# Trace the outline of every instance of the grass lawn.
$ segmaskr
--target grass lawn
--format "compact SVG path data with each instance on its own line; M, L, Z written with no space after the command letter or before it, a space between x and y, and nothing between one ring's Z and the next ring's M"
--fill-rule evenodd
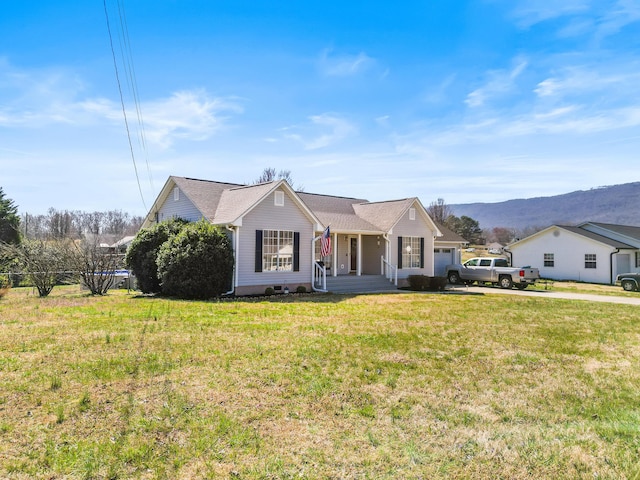
M19 479L44 478L242 478L338 478L601 479L640 478L640 314L635 306L497 295L420 294L287 296L270 301L193 302L135 296L119 290L94 299L75 287L57 287L49 298L41 299L25 288L14 289L0 301L0 478Z

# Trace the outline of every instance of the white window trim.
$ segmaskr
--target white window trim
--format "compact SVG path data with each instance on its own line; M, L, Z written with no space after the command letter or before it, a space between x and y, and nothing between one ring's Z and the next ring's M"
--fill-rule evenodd
M420 259L421 255L420 248L420 237L407 236L402 238L402 269L420 269ZM417 266L413 264L416 262ZM407 247L411 247L408 250Z
M282 191L276 191L275 193L274 202L275 206L284 206L284 192Z
M585 269L596 269L597 267L597 255L595 254L585 254Z
M294 260L294 232L287 230L263 230L262 263L262 272L292 272ZM281 243L286 237L290 238L290 242L291 254L282 251L290 245L287 243ZM269 245L269 239L275 239L275 244ZM276 252L270 251L270 247L274 247ZM274 264L276 268L271 268ZM284 264L284 268L280 265Z

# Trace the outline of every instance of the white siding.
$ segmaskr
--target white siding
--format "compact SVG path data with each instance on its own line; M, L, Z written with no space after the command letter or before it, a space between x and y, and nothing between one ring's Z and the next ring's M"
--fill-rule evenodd
M610 262L610 255L615 249L563 229L554 228L511 247L513 267L528 265L539 268L541 277L559 280L573 280L594 283L610 283L611 279ZM596 254L597 268L585 268L585 254ZM544 267L544 253L552 253L554 257L554 267Z
M158 211L158 221L168 220L172 218L181 218L190 221L196 221L202 218L202 214L184 194L180 191L178 200L174 200L174 192L173 188Z
M389 236L390 244L390 263L396 265L398 260L398 237L420 237L424 238L424 268L406 268L398 269L398 278L405 278L411 275L421 275L434 276L434 239L435 231L431 230L420 214L417 214L415 220L409 220L409 211L407 211L400 220L393 228L393 234Z
M243 218L242 225L239 229L238 272L238 286L245 286L260 285L271 286L278 285L282 286L309 283L311 276L311 262L312 258L311 243L313 236L313 223L285 192L284 206L274 206L274 192L273 192ZM300 272L255 272L255 256L256 230L266 230L288 230L300 233Z

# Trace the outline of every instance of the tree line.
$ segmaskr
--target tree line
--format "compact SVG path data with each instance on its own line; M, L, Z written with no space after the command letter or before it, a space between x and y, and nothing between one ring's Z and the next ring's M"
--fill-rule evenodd
M99 211L89 212L78 210L58 210L50 207L46 214L35 215L26 213L20 218L19 232L25 238L37 239L52 238L82 238L89 235L96 236L104 235L119 236L134 235L140 228L144 220L143 216L134 216L120 210Z

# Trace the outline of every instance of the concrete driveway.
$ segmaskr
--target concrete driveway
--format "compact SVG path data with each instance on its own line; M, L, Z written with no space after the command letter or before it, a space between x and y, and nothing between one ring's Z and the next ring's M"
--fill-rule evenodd
M552 298L574 300L580 300L594 302L615 303L619 304L640 305L640 292L636 292L638 296L632 297L614 296L591 294L546 291L524 290L513 289L509 290L490 286L465 286L457 285L455 286L449 286L448 290L453 292L481 294L491 294L514 295L544 298Z

